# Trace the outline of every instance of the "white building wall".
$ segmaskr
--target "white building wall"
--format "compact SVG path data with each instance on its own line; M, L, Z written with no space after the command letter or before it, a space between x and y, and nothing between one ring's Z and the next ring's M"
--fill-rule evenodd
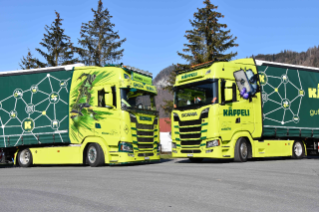
M172 141L171 137L170 132L160 132L160 140L162 151L163 152L171 152L172 150Z

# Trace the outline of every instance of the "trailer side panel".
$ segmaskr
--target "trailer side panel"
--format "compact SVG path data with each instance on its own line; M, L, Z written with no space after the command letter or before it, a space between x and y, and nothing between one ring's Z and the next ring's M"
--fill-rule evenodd
M309 137L319 138L319 72L316 70L297 68L299 67L277 65L265 62L260 66L258 66L259 77L262 87L263 113L263 137L300 137L302 138Z
M53 143L70 143L68 130L69 124L69 94L73 71L67 71L61 70L59 71L52 71L37 73L29 72L18 74L6 75L0 76L0 86L1 90L0 95L0 147L12 147L24 145L44 144Z

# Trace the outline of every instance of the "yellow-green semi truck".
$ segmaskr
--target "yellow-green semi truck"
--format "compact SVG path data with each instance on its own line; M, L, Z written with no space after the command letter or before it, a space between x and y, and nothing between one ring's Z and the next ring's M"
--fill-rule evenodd
M310 67L299 66L249 59L241 59L232 61L217 61L199 65L178 73L174 87L174 109L171 116L172 136L172 156L178 158L188 158L194 162L199 162L204 158L232 159L243 162L250 158L256 158L286 156L299 159L308 154L318 155L319 127L319 69Z
M0 145L2 162L10 162L25 167L35 164L88 164L92 166L99 166L105 164L118 164L159 160L159 123L154 98L157 92L152 83L152 74L132 67L120 65L107 65L103 67L87 67L82 64L19 71L0 72Z

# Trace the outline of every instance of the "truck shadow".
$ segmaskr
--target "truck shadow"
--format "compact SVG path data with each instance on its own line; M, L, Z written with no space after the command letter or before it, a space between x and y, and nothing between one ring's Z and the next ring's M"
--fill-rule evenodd
M169 162L175 160L173 159L160 159L162 160L152 162L148 162L136 163L123 164L115 165L107 165L105 166L115 167L119 167L117 168L122 167L137 166L143 166L154 165L158 165L160 164Z
M233 163L237 163L232 160L234 159L210 159L206 158L201 162L191 162L189 159L185 158L181 158L174 162L177 163L187 163L202 164L212 163L216 164L220 163L222 164ZM299 160L297 159L293 159L290 157L273 157L269 158L256 158L250 159L246 162L248 163L252 162L273 161L284 161ZM313 159L318 160L319 158L319 156L308 156L306 157L305 157L301 160Z
M12 164L6 164L0 163L0 169L3 168L12 168L15 166Z
M105 164L104 166L96 167L91 167L94 168L113 167L121 167L136 166L155 165L172 161L174 159L162 159L158 161L143 162L141 163L136 162L138 163L121 164L113 165ZM78 164L52 164L48 165L34 165L30 168L35 167L39 168L56 167L63 167L76 168L85 167L92 168L88 165ZM0 164L0 169L3 168L21 168L23 167L15 166L12 164Z

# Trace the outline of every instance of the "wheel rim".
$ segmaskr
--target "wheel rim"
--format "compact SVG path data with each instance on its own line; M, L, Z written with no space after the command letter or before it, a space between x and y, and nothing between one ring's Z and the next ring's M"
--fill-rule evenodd
M97 151L95 147L91 146L88 151L88 159L90 163L94 163L96 161L97 155Z
M296 144L295 142L294 151L295 155L298 157L300 157L302 155L303 149L302 151L302 146L298 141Z
M247 156L248 151L247 144L245 142L243 142L240 147L241 158L242 157L244 160Z
M31 154L30 153L26 148L25 150L23 150L20 154L20 155L19 159L21 164L25 165L29 163Z

